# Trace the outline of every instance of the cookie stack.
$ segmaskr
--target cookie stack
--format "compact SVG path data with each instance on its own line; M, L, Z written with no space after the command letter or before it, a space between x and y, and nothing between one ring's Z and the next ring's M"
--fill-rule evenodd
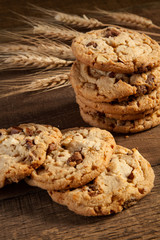
M90 125L106 129L110 131L125 133L131 133L143 131L160 124L160 47L158 43L147 36L138 32L120 28L113 28L109 27L104 29L89 32L78 37L72 42L72 50L77 60L74 63L71 70L70 80L76 94L76 100L79 105L82 118Z
M143 158L139 152L135 149L131 150L125 148L121 146L117 146L113 137L108 131L97 128L80 128L69 130L61 134L60 130L51 126L35 124L22 124L17 127L12 127L8 129L0 129L0 187L13 182L17 182L24 178L29 185L36 186L41 188L47 190L52 199L58 203L68 206L69 209L81 215L90 216L106 215L119 212L125 208L134 204L140 199L150 192L154 184L154 173L149 162Z

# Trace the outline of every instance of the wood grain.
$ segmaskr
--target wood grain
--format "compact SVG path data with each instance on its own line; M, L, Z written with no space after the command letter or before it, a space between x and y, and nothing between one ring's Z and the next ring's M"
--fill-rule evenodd
M141 133L129 135L127 139L125 135L118 134L114 134L117 143L125 147L132 148L137 147L140 152L152 165L156 175L155 182L155 186L150 194L140 201L134 206L116 215L100 217L84 217L74 214L65 207L57 204L52 201L47 192L38 188L31 187L22 181L18 184L9 185L0 190L0 240L20 240L24 239L39 240L44 240L51 239L59 240L63 239L67 240L72 239L119 239L123 240L144 239L148 240L153 239L160 239L160 143L160 125L150 130ZM62 129L73 127L87 126L80 117L78 106L75 101L75 96L71 87L67 87L53 91L36 94L28 93L6 98L0 100L0 128L7 127L27 122L31 122L51 124ZM112 9L117 10L121 8L139 9L140 12L146 13L146 16L153 17L154 22L160 22L159 11L156 4L149 8L136 6L140 1L123 0L104 1L102 0L91 1L81 1L66 0L62 1L38 0L37 1L31 0L31 2L40 6L73 12L77 12L81 2L86 9L88 9L95 4L108 10ZM20 1L16 0L14 1L8 0L4 1L0 0L0 28L17 26L17 23L6 17L10 17L9 6L10 4L10 9L25 14L30 14L25 0ZM141 4L149 2L152 6L152 1L141 1ZM1 73L0 78L6 74Z

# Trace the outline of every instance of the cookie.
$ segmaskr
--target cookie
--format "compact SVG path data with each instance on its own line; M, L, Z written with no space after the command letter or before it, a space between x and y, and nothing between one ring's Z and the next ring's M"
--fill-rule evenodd
M103 172L96 178L88 184L80 188L63 191L50 191L48 192L52 199L56 202L67 206L71 210L78 214L86 216L94 216L107 215L120 212L125 208L127 208L134 204L150 192L154 185L154 173L149 162L143 158L141 154L135 149L131 150L117 145L115 153L112 156L111 161L109 165L104 172Z
M88 124L92 126L97 127L108 130L108 131L120 133L134 133L144 131L154 127L160 124L160 111L159 109L154 112L151 114L146 115L144 118L136 120L119 120L111 118L108 118L103 114L97 111L91 110L93 111L85 111L84 109L80 108L80 113L84 121L88 123Z
M89 182L101 173L109 163L112 154L115 148L115 141L112 135L107 131L96 128L81 128L76 130L71 130L63 134L61 142L58 148L48 153L46 160L42 166L38 169L32 172L31 176L25 180L27 183L33 186L37 186L49 190L58 190L77 187Z
M15 127L11 127L7 129L0 129L0 188L4 186L5 184L19 181L25 177L31 174L33 170L41 165L45 160L46 156L46 152L51 148L51 149L55 148L60 141L61 137L61 132L57 128L47 125L43 125L30 123L28 124L22 124Z
M72 47L73 52L75 56L78 60L91 67L97 69L104 71L108 71L122 73L145 72L159 65L160 61L159 57L160 55L160 47L158 43L154 40L144 34L138 33L139 32L121 28L109 27L103 29L91 31L77 37L73 40Z
M103 112L111 114L118 114L122 115L126 114L129 115L133 114L137 114L153 109L159 105L160 105L160 87L157 88L150 93L146 95L140 96L136 98L133 97L129 99L131 100L120 102L112 102L108 103L100 102L102 103L92 101L83 97L82 95L76 93L76 97L77 103L80 101L90 107L100 112Z
M113 119L122 120L134 120L141 119L145 117L149 114L151 114L160 108L160 105L158 105L154 108L137 114L122 114L124 115L118 114L106 113L103 111L101 112L97 111L99 116ZM90 107L89 107L85 104L79 99L77 99L77 103L78 103L80 108L83 109L84 112L95 112L95 109L94 109Z
M137 74L126 74L110 72L106 72L94 69L78 61L75 61L71 68L70 79L72 86L77 93L88 99L97 102L125 101L129 99L127 98L134 95L136 97L148 94L160 85L160 67L157 67L145 73Z

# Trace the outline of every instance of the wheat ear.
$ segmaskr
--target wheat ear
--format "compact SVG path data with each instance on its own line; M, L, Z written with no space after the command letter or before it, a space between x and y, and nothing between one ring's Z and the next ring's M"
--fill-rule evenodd
M40 22L34 25L33 26L33 33L36 34L44 36L51 39L60 39L64 41L68 41L73 39L79 35L80 33L75 30L67 28L63 26L54 24L50 25L49 24L41 23Z
M38 53L26 52L18 52L18 54L14 53L10 53L6 54L6 53L0 55L0 60L1 58L0 65L0 70L4 70L11 69L15 70L22 69L37 69L41 68L50 69L62 67L72 64L72 61L62 60L64 59L57 58L53 56Z
M102 27L106 25L96 19L92 18L89 18L85 15L82 16L84 17L79 17L81 16L67 14L55 11L52 12L54 13L52 13L56 21L64 23L68 25L77 26L75 27L91 28L91 29L93 28Z
M52 39L60 39L66 41L71 40L79 35L81 33L73 29L68 27L62 26L62 24L55 23L54 19L53 18L49 18L45 19L45 18L28 17L18 14L18 16L22 19L20 20L31 27L31 29L27 29L27 28L22 31L22 34L24 34L30 35L34 34L38 35Z
M28 74L26 77L25 75L7 80L6 79L0 81L0 87L1 93L0 98L7 97L13 95L27 92L44 91L49 91L60 88L71 85L69 84L69 78L70 68L62 68L64 69L57 70L53 70L45 72L40 72L33 74Z
M63 59L68 60L74 60L75 58L73 54L70 46L63 43L52 41L51 41L48 39L39 39L36 41L32 41L32 39L31 38L30 44L34 44L32 45L23 44L17 43L18 44L14 43L1 44L0 47L0 54L5 53L16 53L18 56L18 51L19 53L24 52L30 52L34 53L36 52L45 54L46 53L53 56Z
M55 20L55 21L63 23L69 25L77 27L89 28L93 28L102 27L106 25L94 18L89 18L85 15L84 15L81 17L77 15L73 15L64 13L58 11L45 9L41 7L36 6L32 4L30 4L33 8L40 11L44 14L48 15L54 18Z
M117 23L122 24L128 25L134 27L151 28L157 28L159 29L160 27L154 24L153 24L152 20L144 17L140 16L139 15L126 12L117 12L107 11L97 8L97 10L96 11L92 11L102 16L103 18L108 17L109 17L115 20Z

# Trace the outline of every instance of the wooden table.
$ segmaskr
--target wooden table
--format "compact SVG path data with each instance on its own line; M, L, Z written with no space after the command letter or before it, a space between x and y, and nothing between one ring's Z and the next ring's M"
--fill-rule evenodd
M138 147L138 149L143 156L149 160L155 172L155 186L150 194L140 201L134 206L118 214L112 216L96 217L84 217L74 214L65 207L54 203L49 196L46 191L28 186L23 180L18 184L9 185L0 190L0 240L11 240L29 239L33 240L62 239L122 239L127 240L136 239L160 239L160 126L141 133L130 135L128 139L123 135L114 134L117 143L128 148ZM28 122L51 124L62 129L78 126L88 126L83 121L80 116L78 107L75 101L75 96L71 87L66 87L60 89L35 95L27 93L5 98L0 100L0 128L7 127L21 123ZM79 6L88 9L97 4L101 8L112 10L117 10L124 8L143 13L143 16L150 17L158 24L160 21L160 4L149 1L141 1L142 6L137 6L139 0L133 1L129 0L123 1L118 1L114 0L110 1L82 1L67 0L59 1L43 1L39 0L30 2L47 8L58 9L62 11L76 12ZM0 14L1 18L0 25L1 28L12 28L20 24L15 22L11 18L7 19L6 16L11 17L9 9L24 14L30 14L25 1L11 0L4 1L0 0Z

